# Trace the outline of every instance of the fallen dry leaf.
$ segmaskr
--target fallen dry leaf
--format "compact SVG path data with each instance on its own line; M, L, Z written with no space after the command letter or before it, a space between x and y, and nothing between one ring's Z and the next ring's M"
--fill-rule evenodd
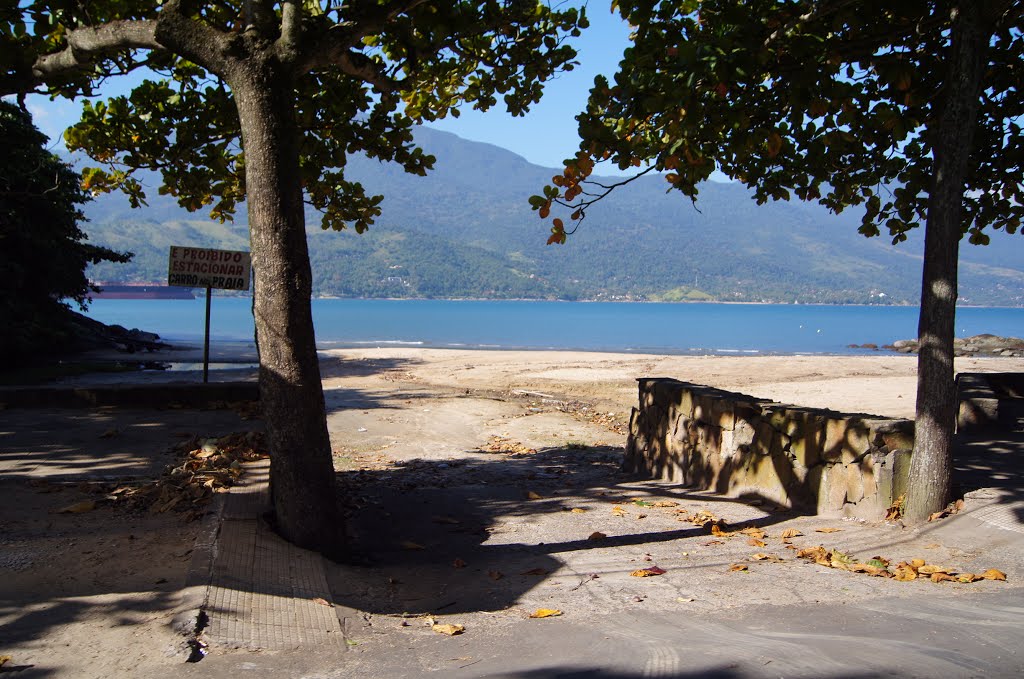
M70 513L75 514L88 512L94 510L97 506L95 500L84 500L64 507L56 511L56 513Z
M731 572L741 572L748 571L748 566L744 564L739 564L735 563L730 565L729 570Z
M563 611L556 609L547 609L541 608L532 613L529 617L535 619L561 616Z
M802 536L803 534L802 532L796 529L786 529L781 535L781 539L790 539L796 537Z
M704 546L710 546L724 544L724 541L715 539L716 540L710 540L703 543L701 544Z
M708 523L718 523L718 518L710 512L706 510L701 510L687 519L691 522L696 525L702 526Z
M939 573L943 573L948 574L950 571L950 569L934 565L926 565L928 564L918 567L919 574L930 575Z
M460 558L455 558L452 564L454 568L463 568L467 566L467 564L464 560Z
M588 540L599 540L604 539L608 536L600 531L596 531L588 536Z
M502 579L504 575L501 571L495 570L488 570L488 577L495 581Z
M445 624L432 624L432 630L434 631L449 636L454 636L463 633L465 629L463 625L447 623Z
M912 565L902 562L896 566L894 577L897 581L911 581L917 579L918 575L917 571Z
M410 550L422 550L426 548L422 545L412 541L403 541L399 544L403 549Z
M776 555L763 553L756 553L750 557L751 560L760 561L769 561L773 563L781 563L785 561Z
M572 514L573 513L579 514L586 513L588 510L584 508L573 508L570 510Z
M937 583L945 581L957 581L953 576L946 572L934 572L930 576L931 581Z
M660 500L662 501L657 501L653 503L654 507L664 508L673 507L677 507L679 503L674 501L670 501Z
M617 506L613 506L611 510L614 515L619 516L624 516L628 513L620 506L616 505Z
M717 523L712 525L711 530L711 534L716 537L730 537L735 535L738 533L735 531L724 531Z
M981 577L988 580L992 580L1005 581L1007 578L1006 574L999 570L995 569L989 569L981 574Z
M765 547L766 543L762 540L752 537L748 539L748 545L755 547Z
M957 575L957 581L961 583L972 583L979 580L984 579L981 575L970 573L962 573Z
M13 656L9 655L0 655L0 668L8 662L12 660Z
M522 572L521 575L540 576L547 575L548 571L542 568L538 567Z
M527 494L527 498L531 500L536 500L545 499L541 495L533 491L529 491Z
M910 561L910 565L917 570L926 565L926 561L922 559L915 558Z
M842 529L838 528L830 527L826 527L824 528L820 528L815 530L815 532L822 533L830 533L841 532Z
M755 539L761 540L766 537L766 532L762 529L755 527L750 527L740 530L739 532Z
M311 600L315 603L327 607L333 608L334 604L320 597L316 597Z
M657 566L652 566L652 567L636 570L630 573L631 576L636 577L649 577L661 575L667 572L667 571Z

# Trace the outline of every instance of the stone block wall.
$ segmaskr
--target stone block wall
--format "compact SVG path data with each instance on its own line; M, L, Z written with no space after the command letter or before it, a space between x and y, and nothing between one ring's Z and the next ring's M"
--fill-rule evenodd
M643 378L639 380L639 407L633 409L624 465L627 471L733 496L757 496L785 506L817 513L836 513L870 519L881 519L892 502L905 491L913 442L913 421L881 418L785 405L667 378Z

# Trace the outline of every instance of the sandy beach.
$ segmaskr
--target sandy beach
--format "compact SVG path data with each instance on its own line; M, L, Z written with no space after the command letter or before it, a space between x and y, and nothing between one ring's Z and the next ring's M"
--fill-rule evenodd
M407 348L337 349L322 353L326 388L344 383L410 382L442 388L508 392L532 392L589 402L623 413L636 404L636 378L657 376L673 378L791 404L894 417L913 417L916 385L916 356L883 354L856 356L699 356L598 353L571 351L492 351ZM956 372L1011 372L1024 370L1024 358L961 358L956 360ZM358 366L380 366L382 372L359 370Z

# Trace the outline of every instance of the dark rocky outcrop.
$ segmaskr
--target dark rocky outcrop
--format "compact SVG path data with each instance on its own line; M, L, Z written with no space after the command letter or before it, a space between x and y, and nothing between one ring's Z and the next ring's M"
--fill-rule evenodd
M990 334L982 334L969 337L954 339L954 351L956 356L1003 357L1024 357L1024 339L1009 337L1002 337ZM909 354L917 352L919 345L918 340L899 340L890 345L885 345L883 349Z

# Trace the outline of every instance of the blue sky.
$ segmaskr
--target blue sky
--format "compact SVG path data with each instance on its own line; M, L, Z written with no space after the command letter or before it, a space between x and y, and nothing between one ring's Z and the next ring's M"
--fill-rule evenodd
M483 113L465 109L459 118L449 118L430 125L471 140L489 143L511 150L533 163L547 167L559 167L563 159L574 155L578 147L575 117L584 107L594 77L599 74L613 75L628 41L629 27L615 14L611 14L609 0L598 0L588 5L587 14L591 25L581 37L572 41L578 52L578 65L573 71L562 74L547 84L542 101L526 117L514 118L499 108ZM59 140L65 128L78 120L82 103L59 99L51 102L47 97L33 96L27 101L37 127L55 141ZM124 78L124 82L114 83L101 94L108 96L123 93L131 86ZM606 172L615 168L601 168Z

